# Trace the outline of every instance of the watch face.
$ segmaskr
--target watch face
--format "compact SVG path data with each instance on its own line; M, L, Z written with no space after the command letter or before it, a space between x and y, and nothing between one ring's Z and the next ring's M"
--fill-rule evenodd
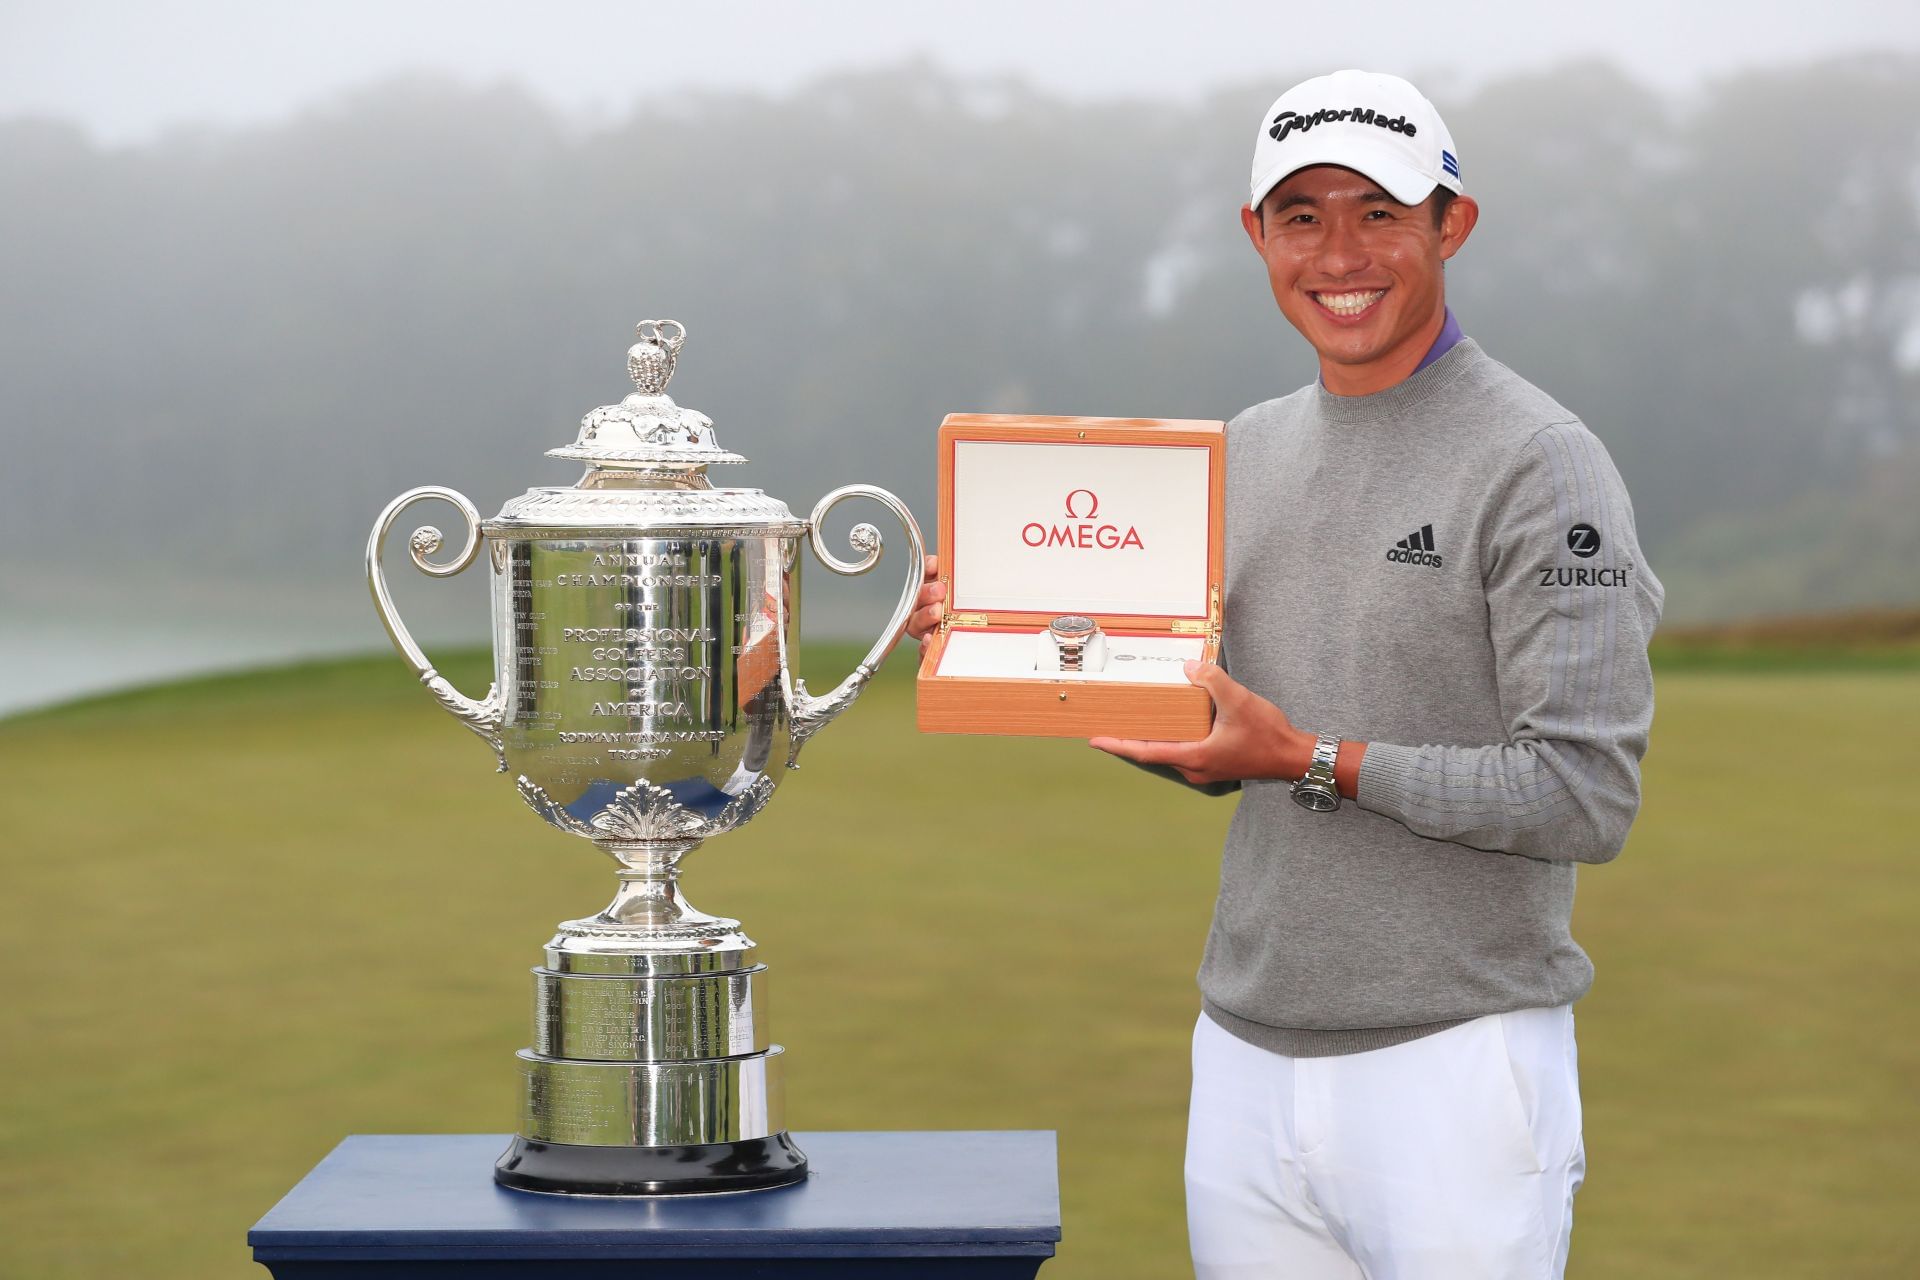
M1297 786L1291 793L1296 802L1309 809L1318 812L1330 812L1338 808L1338 796L1317 788Z
M1050 629L1057 638L1064 640L1083 639L1093 634L1098 628L1093 618L1081 615L1065 615L1054 620L1050 625Z

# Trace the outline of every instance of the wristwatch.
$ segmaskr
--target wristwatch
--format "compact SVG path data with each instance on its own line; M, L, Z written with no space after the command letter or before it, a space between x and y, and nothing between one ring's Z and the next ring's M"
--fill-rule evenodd
M1087 646L1100 629L1092 618L1082 615L1065 615L1052 620L1048 629L1056 647L1059 660L1059 668L1063 671L1080 671L1084 669L1084 660Z
M1332 812L1340 806L1340 800L1334 773L1340 740L1334 736L1320 735L1316 741L1310 766L1306 774L1291 786L1291 797L1305 808L1318 812Z

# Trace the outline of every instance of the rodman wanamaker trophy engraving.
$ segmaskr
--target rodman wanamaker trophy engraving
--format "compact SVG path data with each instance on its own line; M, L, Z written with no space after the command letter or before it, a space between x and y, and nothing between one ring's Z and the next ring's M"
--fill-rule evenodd
M533 1046L519 1054L525 1089L521 1127L494 1170L500 1184L535 1191L623 1195L716 1192L782 1185L806 1176L806 1159L785 1131L781 1047L769 1041L764 968L738 922L697 911L678 891L680 863L695 847L756 817L808 738L851 705L903 632L921 574L923 543L910 511L888 491L857 484L829 492L804 521L762 490L713 487L706 468L746 460L718 446L711 421L664 394L686 335L676 321L644 321L626 359L636 393L586 414L574 443L547 452L587 464L576 486L530 489L485 522L459 492L433 485L404 492L379 515L366 551L371 593L394 644L435 699L488 745L529 806L551 825L593 841L618 863L619 890L604 911L561 924L534 976ZM820 523L832 507L854 496L875 499L903 524L908 542L906 585L880 639L852 673L826 696L812 696L796 674L801 540L837 574L860 575L878 563L883 543L871 524L852 528L853 561L840 560L825 547ZM484 699L467 698L434 670L395 612L383 571L383 544L402 511L428 498L455 505L467 522L466 541L452 559L435 559L443 536L429 525L410 535L411 561L427 575L452 576L484 553L491 570L495 684Z

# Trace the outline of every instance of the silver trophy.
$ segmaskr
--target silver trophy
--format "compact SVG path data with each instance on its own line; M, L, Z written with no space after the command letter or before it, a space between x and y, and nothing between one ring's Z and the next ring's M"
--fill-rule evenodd
M530 1190L614 1196L726 1191L781 1185L806 1177L806 1159L784 1129L781 1047L768 1039L765 973L739 923L694 909L677 887L682 859L703 841L747 822L763 808L807 739L851 705L903 633L922 573L923 541L910 511L888 491L857 484L829 492L805 521L759 489L713 488L706 467L746 460L718 446L711 421L664 394L686 335L680 323L643 321L626 361L637 392L584 416L576 441L547 454L588 464L576 486L532 488L485 522L461 493L433 485L402 493L378 517L366 550L370 590L392 641L438 702L487 743L530 807L552 825L591 840L618 863L619 891L600 913L562 923L534 974L533 1046L519 1054L525 1092L521 1128L494 1171L501 1185ZM909 543L904 587L878 643L831 693L814 697L794 674L798 636L801 539L836 573L862 575L879 561L883 542L871 524L852 528L853 561L839 559L824 546L821 520L849 497L871 497L899 518ZM452 560L435 560L443 535L430 525L413 531L408 546L414 566L436 578L459 573L484 551L491 570L495 683L484 699L467 698L434 670L395 611L383 570L383 544L402 511L429 498L455 505L468 523L465 541Z

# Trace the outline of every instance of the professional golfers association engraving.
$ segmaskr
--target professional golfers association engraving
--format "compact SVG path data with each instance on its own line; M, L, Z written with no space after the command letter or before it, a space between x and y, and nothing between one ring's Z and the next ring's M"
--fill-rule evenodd
M706 467L746 459L720 448L708 417L677 405L665 392L687 335L681 324L646 320L626 358L635 393L585 415L575 442L548 453L588 465L576 486L531 489L486 521L461 493L433 485L404 492L379 515L366 550L370 590L391 638L435 700L486 742L530 808L553 826L592 841L617 862L619 889L604 911L561 924L535 974L533 1047L519 1053L525 1090L521 1129L495 1168L500 1183L521 1189L592 1194L707 1192L779 1185L805 1176L805 1158L784 1131L780 1046L767 1039L764 972L738 922L697 911L678 890L680 863L692 849L758 815L807 739L852 704L904 630L920 578L924 546L911 512L889 492L860 484L831 491L804 521L762 490L714 488ZM836 689L816 697L793 672L799 636L799 548L803 538L834 573L860 575L880 561L883 542L873 525L856 525L849 538L857 558L843 561L825 547L820 524L832 507L856 495L881 503L902 523L908 543L906 582L880 640ZM491 572L495 683L483 699L468 698L434 670L395 611L382 567L386 538L403 510L432 498L454 505L467 522L465 542L447 559L440 531L423 525L406 542L413 565L433 577L457 574L484 553Z

